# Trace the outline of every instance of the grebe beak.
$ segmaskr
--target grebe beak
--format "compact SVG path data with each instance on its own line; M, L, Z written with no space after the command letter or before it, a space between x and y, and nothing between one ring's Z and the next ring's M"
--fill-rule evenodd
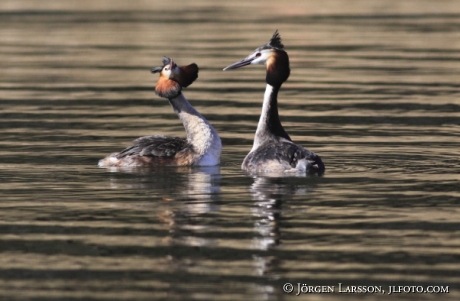
M224 68L223 71L235 69L249 65L250 65L253 60L257 58L257 57L253 56L255 57L248 57L240 61L230 65Z
M151 73L155 73L162 72L160 71L164 68L162 67L155 67L150 69Z
M150 69L151 73L156 73L161 72L168 63L171 71L175 65L175 64L172 59L170 59L166 57L164 57L163 62L165 65L158 67L154 67ZM170 61L169 62L169 63L166 62Z

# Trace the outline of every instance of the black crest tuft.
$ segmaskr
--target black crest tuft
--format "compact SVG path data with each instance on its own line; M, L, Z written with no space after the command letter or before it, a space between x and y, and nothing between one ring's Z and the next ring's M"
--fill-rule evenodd
M171 59L165 56L164 56L162 60L163 66L163 67L167 65L168 64L170 64L171 60Z
M151 73L154 73L161 72L164 67L165 66L169 64L170 64L171 60L171 59L165 56L164 56L162 60L163 66L155 67L150 69Z
M270 46L276 48L283 49L284 47L284 46L281 41L281 38L279 34L278 30L276 30L273 35L269 42L268 41L267 46Z

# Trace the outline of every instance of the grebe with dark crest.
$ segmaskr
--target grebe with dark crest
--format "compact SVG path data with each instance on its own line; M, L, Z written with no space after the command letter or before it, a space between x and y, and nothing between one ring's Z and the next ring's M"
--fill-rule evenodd
M241 168L251 173L266 172L290 172L313 173L323 174L326 169L320 157L314 153L294 143L284 129L280 121L278 111L277 96L281 86L288 78L290 74L289 59L288 55L284 49L280 36L277 29L268 43L256 49L248 56L244 59L228 66L222 70L230 70L253 64L266 65L266 88L263 101L262 111L257 128L252 149L243 161Z
M133 141L133 145L118 153L114 153L99 161L99 167L142 167L165 166L214 166L219 164L222 146L220 138L215 130L211 125L189 102L182 93L182 89L187 87L198 78L198 66L194 64L178 67L171 58L163 57L163 67L156 67L151 69L152 73L160 72L160 77L155 88L155 93L159 96L168 99L174 111L183 123L187 136L186 138L172 137L166 137L162 135L158 135L141 137Z

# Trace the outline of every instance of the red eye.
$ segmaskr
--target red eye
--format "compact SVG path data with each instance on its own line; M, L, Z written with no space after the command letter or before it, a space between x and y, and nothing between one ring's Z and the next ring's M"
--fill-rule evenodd
M261 56L261 53L258 53L254 56L259 57Z

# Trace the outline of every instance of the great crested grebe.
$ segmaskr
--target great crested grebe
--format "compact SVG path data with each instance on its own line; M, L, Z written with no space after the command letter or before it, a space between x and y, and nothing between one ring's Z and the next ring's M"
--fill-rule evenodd
M158 135L141 137L133 141L133 145L118 153L114 153L99 161L98 167L138 167L161 166L214 166L219 164L222 146L220 138L215 130L211 125L189 102L184 96L181 90L194 82L198 76L198 66L194 63L186 66L178 67L171 58L163 57L163 67L156 67L151 69L152 73L160 72L160 77L155 88L155 93L159 96L168 99L172 107L182 122L186 130L187 138L169 137Z
M266 65L266 80L267 84L264 96L262 111L257 128L252 149L243 161L241 168L249 172L289 172L316 173L321 174L325 172L325 167L320 157L314 153L294 143L286 132L281 124L278 113L277 96L281 86L288 78L290 74L289 58L281 42L281 38L277 29L268 43L256 49L248 56L244 59L228 66L222 70L230 70L253 64L257 64Z

